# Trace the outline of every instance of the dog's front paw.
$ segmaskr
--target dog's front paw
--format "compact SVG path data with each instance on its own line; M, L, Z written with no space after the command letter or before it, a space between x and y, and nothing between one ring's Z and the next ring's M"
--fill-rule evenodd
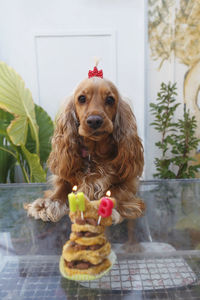
M113 209L112 212L112 223L115 225L121 223L123 220L123 218L116 209Z
M62 217L68 213L68 210L67 205L55 200L51 200L50 198L38 198L33 202L29 204L29 203L24 204L24 209L28 210L27 211L28 216L32 216L36 219L41 219L44 221L50 221L55 222L59 221Z

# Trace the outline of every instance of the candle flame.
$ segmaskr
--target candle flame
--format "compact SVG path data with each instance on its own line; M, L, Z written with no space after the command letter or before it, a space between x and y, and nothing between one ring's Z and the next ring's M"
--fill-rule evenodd
M110 197L111 195L111 191L109 190L106 192L106 196Z
M76 185L75 186L74 185L72 189L74 192L77 191L77 185Z

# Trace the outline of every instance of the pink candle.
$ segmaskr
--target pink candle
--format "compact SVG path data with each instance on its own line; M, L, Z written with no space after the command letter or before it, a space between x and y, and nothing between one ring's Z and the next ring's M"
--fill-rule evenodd
M98 211L99 218L98 221L98 225L100 224L101 218L101 217L105 218L111 216L112 212L112 209L114 205L112 200L106 197L103 197L101 200Z

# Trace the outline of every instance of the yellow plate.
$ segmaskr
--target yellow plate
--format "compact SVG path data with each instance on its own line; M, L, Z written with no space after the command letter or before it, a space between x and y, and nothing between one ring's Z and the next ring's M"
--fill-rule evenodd
M116 256L114 252L111 249L111 252L109 256L108 257L111 263L111 266L107 269L101 273L95 276L96 275L81 274L77 274L70 276L67 275L64 268L64 259L61 255L59 266L60 272L62 276L70 280L79 281L86 281L95 280L100 278L106 274L112 267L116 260Z

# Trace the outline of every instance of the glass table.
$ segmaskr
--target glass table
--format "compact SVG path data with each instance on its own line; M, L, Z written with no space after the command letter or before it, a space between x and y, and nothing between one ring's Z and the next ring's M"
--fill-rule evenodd
M200 180L182 180L148 181L141 182L139 194L144 200L147 206L147 210L145 216L135 221L125 221L121 224L108 228L107 235L117 256L117 260L110 272L99 280L88 282L74 282L61 277L59 270L59 261L62 250L63 244L68 240L71 226L68 216L63 217L61 221L57 223L44 222L27 217L26 213L23 209L23 202L31 202L40 196L48 186L44 184L24 184L0 185L0 299L7 300L11 299L36 300L44 299L48 300L75 299L185 299L200 299Z

